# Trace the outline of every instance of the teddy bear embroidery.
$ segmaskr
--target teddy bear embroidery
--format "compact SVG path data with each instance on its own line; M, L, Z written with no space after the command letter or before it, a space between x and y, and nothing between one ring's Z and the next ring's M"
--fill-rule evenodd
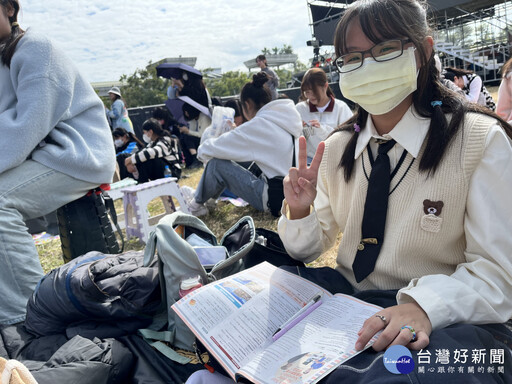
M423 201L423 209L424 215L422 216L420 225L423 230L430 232L436 233L440 231L443 219L440 217L444 203L441 201L432 201L427 199Z

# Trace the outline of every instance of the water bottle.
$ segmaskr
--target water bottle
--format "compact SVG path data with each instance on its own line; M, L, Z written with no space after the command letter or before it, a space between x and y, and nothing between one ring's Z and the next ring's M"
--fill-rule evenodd
M169 165L165 165L164 170L164 172L163 173L165 178L172 177L173 177L172 173L170 169Z
M201 287L202 287L201 277L199 275L192 277L183 279L180 283L179 295L182 299L184 297L191 292Z

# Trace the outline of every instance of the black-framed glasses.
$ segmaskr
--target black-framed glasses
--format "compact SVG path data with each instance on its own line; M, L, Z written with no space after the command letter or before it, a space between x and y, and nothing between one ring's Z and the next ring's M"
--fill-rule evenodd
M378 62L383 62L391 60L401 56L403 53L404 45L412 41L409 39L395 39L382 42L375 45L370 49L365 51L350 52L335 59L335 63L337 70L341 73L345 73L353 71L359 68L363 65L364 57L366 53L370 53L374 60Z

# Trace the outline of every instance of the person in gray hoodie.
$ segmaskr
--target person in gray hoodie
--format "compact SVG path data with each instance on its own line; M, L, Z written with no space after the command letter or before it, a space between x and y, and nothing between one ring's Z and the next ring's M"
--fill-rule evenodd
M18 0L0 0L0 134L0 152L2 156L0 163L0 325L19 323L24 320L27 301L43 274L34 242L25 225L24 220L44 215L84 195L90 190L102 184L111 182L115 167L115 153L110 131L105 117L103 104L90 85L68 58L47 39L36 34L31 28L25 32L18 26L17 17L20 7Z
M302 132L302 120L291 99L281 99L272 101L270 91L266 85L267 77L263 71L253 75L253 80L245 85L241 91L240 98L244 115L248 121L231 131L202 143L198 150L198 158L207 164L190 205L192 213L198 216L206 214L207 210L203 204L210 198L217 198L225 188L245 200L252 206L261 211L268 211L268 179L286 175L292 164L295 142ZM260 175L251 171L256 165L261 171ZM246 169L243 165L254 164L250 169Z

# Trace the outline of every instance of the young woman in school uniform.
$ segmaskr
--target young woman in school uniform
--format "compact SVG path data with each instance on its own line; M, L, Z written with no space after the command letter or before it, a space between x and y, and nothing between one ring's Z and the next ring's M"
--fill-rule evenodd
M500 361L503 369L487 369L489 361L481 363L486 368L479 374L458 370L447 380L459 383L511 382L512 364L509 347L512 337L504 324L512 315L512 262L510 257L512 204L508 196L512 186L512 163L511 126L486 109L466 102L441 85L435 65L433 43L423 2L415 0L360 0L351 4L344 13L336 30L335 45L341 92L358 105L354 116L319 146L310 167L306 166L306 142L301 137L298 168L291 168L284 182L285 200L277 229L290 256L309 264L335 243L339 231L343 233L338 251L336 268L304 268L294 271L334 292L350 294L384 307L364 322L354 348L359 351L380 331L375 344L350 360L328 376L322 383L415 382L437 383L443 376L436 367L436 350L447 350L453 360L455 351L465 350L469 355L466 367L470 365L472 350L482 350L488 355L500 349L506 357ZM407 346L418 363L418 351L430 356L435 373L422 374L416 369L406 375L390 375L383 363L383 351L395 345Z
M510 333L501 324L512 317L512 263L510 257L512 238L508 232L512 215L512 204L507 196L512 187L512 174L508 171L512 163L511 126L487 109L466 102L441 85L435 65L433 43L423 3L415 0L362 0L352 4L343 15L335 34L336 64L340 73L340 88L344 95L358 105L355 115L319 146L310 168L305 165L306 142L301 139L299 167L291 169L284 182L285 200L278 231L290 256L309 263L334 244L338 232L344 233L338 250L336 270L309 269L300 275L331 280L330 289L363 297L391 297L380 302L385 308L363 324L355 348L360 351L377 332L382 332L373 347L373 351L383 351L393 345L403 345L413 350L444 348L498 348L494 336L510 342ZM372 178L374 169L381 168L387 158L387 180ZM382 190L369 187L376 180ZM510 376L510 372L499 376L500 381ZM456 339L461 333L465 340ZM494 324L488 327L476 324Z
M352 116L352 112L345 102L336 99L328 83L326 73L320 68L311 68L305 74L302 80L301 87L301 100L296 106L297 110L301 116L303 123L303 134L306 139L308 151L308 160L312 159L319 143L327 138L332 131L347 120Z

